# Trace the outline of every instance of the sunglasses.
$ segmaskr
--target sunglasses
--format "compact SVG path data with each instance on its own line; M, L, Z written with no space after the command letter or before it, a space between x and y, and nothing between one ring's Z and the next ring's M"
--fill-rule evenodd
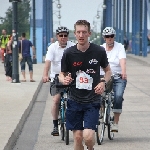
M114 34L110 35L105 35L105 38L114 38Z
M64 35L60 34L59 37L68 37L68 35Z

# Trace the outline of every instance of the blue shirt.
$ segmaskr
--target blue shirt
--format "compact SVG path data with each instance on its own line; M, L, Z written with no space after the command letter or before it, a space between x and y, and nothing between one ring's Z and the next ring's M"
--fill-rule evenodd
M22 40L22 56L24 57L31 56L30 51L30 47L34 46L33 45L31 42L31 41L24 39L26 40ZM19 41L19 49L21 53L21 41Z

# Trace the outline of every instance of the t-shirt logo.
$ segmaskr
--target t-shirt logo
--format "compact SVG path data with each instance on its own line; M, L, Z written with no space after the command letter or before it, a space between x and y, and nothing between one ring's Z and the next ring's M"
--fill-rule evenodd
M88 62L91 64L97 64L99 62L95 59L92 59Z

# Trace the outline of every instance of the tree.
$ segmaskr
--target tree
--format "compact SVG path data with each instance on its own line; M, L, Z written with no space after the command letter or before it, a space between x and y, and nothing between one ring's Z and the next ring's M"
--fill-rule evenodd
M28 34L30 30L30 21L29 17L30 7L30 0L22 0L22 2L18 2L18 32L20 36L22 32L26 32ZM12 32L12 15L13 9L12 11L12 7L13 6L9 7L6 13L6 16L4 17L0 17L2 24L0 26L0 30L5 29L6 29L8 34L11 34Z

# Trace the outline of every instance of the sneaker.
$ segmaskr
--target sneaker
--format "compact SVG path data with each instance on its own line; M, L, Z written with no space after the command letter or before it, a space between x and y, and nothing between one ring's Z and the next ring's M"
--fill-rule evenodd
M118 124L112 124L111 128L111 132L118 132Z
M55 136L59 136L59 132L57 127L54 127L52 133L51 131L51 135Z

